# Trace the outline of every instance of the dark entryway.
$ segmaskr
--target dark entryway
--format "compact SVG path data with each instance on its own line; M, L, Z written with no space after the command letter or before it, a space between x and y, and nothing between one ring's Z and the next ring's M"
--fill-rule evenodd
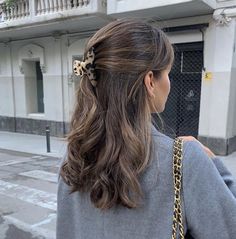
M38 61L34 63L36 64L36 69L37 85L37 103L38 113L44 113L44 98L43 81L43 76L40 66L40 62Z
M174 46L175 50L175 61L172 69L169 76L171 84L171 89L167 103L164 112L160 115L164 121L164 133L172 137L187 135L191 135L197 138L198 132L199 116L201 85L203 62L203 42L197 43L177 44Z

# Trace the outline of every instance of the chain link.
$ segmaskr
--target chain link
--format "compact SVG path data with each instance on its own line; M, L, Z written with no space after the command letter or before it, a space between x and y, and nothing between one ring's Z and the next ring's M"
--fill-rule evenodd
M177 239L177 228L179 225L180 239L184 239L184 228L182 215L181 200L181 188L182 170L181 172L182 166L183 140L176 138L174 142L173 155L173 173L174 191L175 195L174 200L173 225L172 223L172 239Z

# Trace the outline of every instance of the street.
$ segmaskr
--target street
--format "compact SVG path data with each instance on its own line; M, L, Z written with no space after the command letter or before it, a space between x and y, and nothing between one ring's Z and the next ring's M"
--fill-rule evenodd
M55 239L56 213L56 187L58 166L60 162L57 158L52 158L44 156L35 156L27 154L2 151L0 151L0 223L0 238L5 239Z

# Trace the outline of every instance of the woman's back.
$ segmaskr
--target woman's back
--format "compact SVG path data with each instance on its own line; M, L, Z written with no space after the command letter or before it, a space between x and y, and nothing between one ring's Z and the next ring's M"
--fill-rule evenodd
M150 163L145 170L140 179L141 187L144 193L143 204L140 208L131 209L118 205L103 211L97 208L92 204L88 193L75 192L69 196L69 186L63 182L62 176L59 178L58 195L57 239L96 239L130 239L141 239L145 238L152 239L159 239L171 238L174 195L172 168L172 150L174 140L161 133L152 125L151 133L153 140L153 144ZM185 142L183 153L183 190L181 195L185 228L189 230L195 239L232 239L236 238L236 183L229 172L218 158L210 159L204 152L198 142Z

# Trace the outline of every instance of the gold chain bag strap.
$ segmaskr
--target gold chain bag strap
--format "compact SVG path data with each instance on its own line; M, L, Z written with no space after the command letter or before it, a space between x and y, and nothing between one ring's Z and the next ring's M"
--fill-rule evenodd
M181 172L182 167L183 147L183 140L176 138L174 142L173 155L173 172L174 192L174 210L173 214L172 235L172 239L177 239L177 227L179 228L180 236L181 239L184 239L184 229L182 213L181 204L181 188L182 170Z

